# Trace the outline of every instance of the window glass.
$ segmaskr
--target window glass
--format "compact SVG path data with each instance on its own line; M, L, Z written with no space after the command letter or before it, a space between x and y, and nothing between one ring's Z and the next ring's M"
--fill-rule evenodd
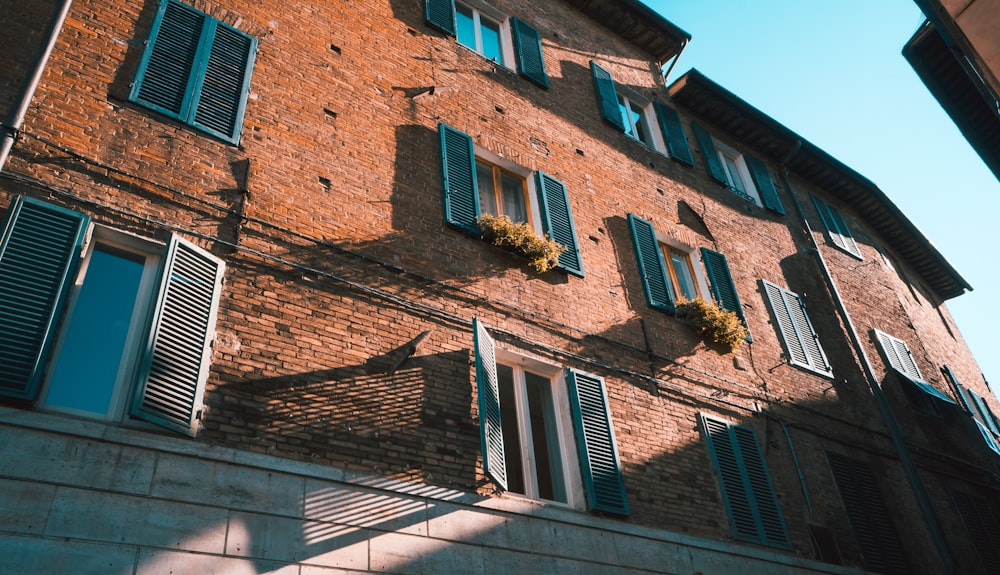
M514 372L512 367L497 363L497 372L501 410L501 416L508 486L509 491L525 494L524 473L521 455L522 449L519 428L519 418L518 411L515 407L517 403L515 395Z
M619 94L618 99L619 109L626 134L631 137L651 147L655 147L647 128L645 115L642 106Z
M456 36L459 43L496 62L504 65L504 57L503 40L500 23L482 15L479 11L456 3Z
M107 414L111 404L119 371L125 359L126 342L136 304L145 263L145 257L99 244L93 250L78 297L68 321L68 325L53 373L46 399L46 404L103 415Z
M515 222L528 222L526 199L526 183L524 179L515 174L483 161L476 159L476 173L481 213L497 216L505 215Z
M481 213L495 216L499 215L496 199L496 193L494 185L494 181L493 166L476 159L476 174L479 198L480 208Z
M538 496L545 499L565 502L567 500L562 475L561 457L557 432L555 428L556 422L552 394L551 382L548 378L526 371L525 378L530 426L538 492Z
M481 53L486 57L498 63L503 63L503 56L499 24L484 17L480 16L480 20L481 24L480 28L482 40L482 48Z
M724 165L730 185L738 192L744 195L748 195L737 165L735 159L725 154L722 154Z
M507 172L500 171L500 175L503 195L503 213L516 222L526 222L528 218L526 209L525 200L524 180Z
M689 255L681 252L675 249L669 249L669 258L672 274L676 283L677 293L682 294L685 298L690 300L698 297L694 282Z
M456 32L458 42L472 50L476 50L476 37L473 11L463 6L456 4Z

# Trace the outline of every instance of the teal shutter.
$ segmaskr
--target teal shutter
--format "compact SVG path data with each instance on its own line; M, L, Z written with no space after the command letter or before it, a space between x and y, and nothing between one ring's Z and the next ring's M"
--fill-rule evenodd
M170 242L166 256L148 342L140 373L140 384L132 410L133 415L190 435L196 434L205 385L208 375L216 312L221 292L224 264L206 251L175 236Z
M474 349L478 397L483 465L485 473L503 490L508 490L499 390L495 356L495 345L483 324L474 317L473 322Z
M443 190L445 221L467 232L478 235L480 230L476 220L480 213L476 174L474 147L471 137L442 123L439 128L442 164Z
M559 256L559 267L580 277L584 276L582 262L569 203L567 191L565 185L561 182L544 173L539 171L536 175L544 232L557 242L567 248L565 252Z
M630 514L604 381L601 377L571 369L567 369L570 389L570 403L573 414L583 475L590 509L620 516L626 516Z
M976 495L956 491L952 493L957 508L986 573L993 574L1000 573L1000 551L998 551L996 543L1000 540L1000 528L991 511L987 500Z
M455 8L453 0L426 0L425 5L425 22L434 28L450 36L456 36L455 15Z
M722 308L735 313L749 330L740 299L731 274L727 259L724 254L705 248L700 249L702 260L709 278L712 291L717 302ZM748 331L747 341L753 341Z
M714 469L719 481L720 491L735 538L777 547L787 548L791 546L786 527L754 430L748 427L730 424L701 414L701 419Z
M812 196L813 202L827 231L831 242L837 247L861 259L862 257L861 253L839 210L827 202L821 199L816 196Z
M953 390L958 398L959 404L967 413L972 414L973 410L966 395L964 386L960 384L955 375L948 365L944 365L942 369L951 385Z
M722 184L728 186L728 181L725 174L723 166L716 149L710 133L698 124L692 121L691 127L699 146L708 173L713 179Z
M511 22L515 51L517 56L518 72L540 86L547 89L549 85L542 49L540 33L517 17L511 17Z
M864 565L867 570L889 575L906 575L912 572L907 566L904 552L888 511L878 489L875 475L867 464L832 452L827 452L828 460L842 501L861 550Z
M749 154L744 154L744 158L757 188L760 193L764 206L774 212L782 215L786 214L769 171L765 163L759 159Z
M694 165L693 157L679 116L676 110L662 104L658 101L654 101L654 107L660 127L667 145L670 157L676 161L690 166Z
M232 143L238 143L249 89L250 77L256 49L256 40L190 7L173 0L166 0L158 9L130 96L131 100L210 133Z
M0 238L0 348L0 395L32 401L37 392L46 356L54 337L51 332L57 321L63 304L71 287L89 220L87 216L43 202L18 196L8 210Z
M802 302L798 295L764 280L761 281L764 293L775 318L779 332L789 355L790 363L827 375L832 375L832 370L828 363L824 352L819 342L818 337L809 320Z
M630 213L628 219L639 269L648 306L670 312L674 312L674 294L672 284L668 279L664 257L655 236L655 232L651 223Z
M624 132L625 128L619 107L616 87L611 74L593 61L590 63L598 104L601 111L602 117L620 130Z

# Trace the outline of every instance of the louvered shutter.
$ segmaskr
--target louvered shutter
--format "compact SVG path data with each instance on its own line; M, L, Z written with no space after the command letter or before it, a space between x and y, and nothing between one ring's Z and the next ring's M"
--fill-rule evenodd
M604 381L601 377L569 368L570 403L573 414L583 475L590 509L620 516L626 516L630 514Z
M721 160L714 145L712 137L709 132L702 127L698 123L692 122L691 127L699 146L708 173L713 179L722 184L728 186L728 183Z
M426 0L425 5L425 20L427 24L440 31L450 36L456 36L455 15L455 6L453 0Z
M788 352L791 363L828 375L832 375L832 370L827 361L825 355L799 296L765 280L760 280L770 307L773 313L782 339Z
M749 154L744 154L744 158L757 188L760 193L764 206L774 212L782 215L786 214L769 171L765 163L759 159Z
M702 421L715 471L718 477L723 500L736 538L778 547L790 548L786 526L754 431L749 427L734 425L703 415Z
M668 278L666 265L663 254L656 239L654 229L651 223L630 213L628 219L641 278L648 306L670 312L675 311L674 302L675 298L672 285Z
M877 485L875 476L867 464L832 452L827 452L828 460L839 492L862 553L864 565L868 570L889 575L906 575L910 573L901 544Z
M544 88L549 88L549 83L543 55L540 35L537 30L515 17L510 18L515 50L517 56L518 72L522 75Z
M194 111L191 123L232 143L238 143L249 89L250 79L256 48L256 40L224 24L209 20L206 56L203 68L199 70L197 88L194 95Z
M896 338L882 332L878 330L874 330L878 341L891 367L909 376L918 380L923 380L918 367L906 343Z
M812 196L813 202L827 231L831 242L837 247L859 258L862 257L859 249L839 211L833 206L816 196Z
M478 319L473 318L474 346L478 400L480 419L481 443L484 472L502 489L507 491L508 487L502 426L499 384L497 373L494 342L484 326Z
M52 332L71 286L89 221L87 216L43 202L17 196L7 213L0 238L0 348L0 395L32 401L37 393L46 355L54 338Z
M676 110L662 104L658 101L654 101L654 107L661 130L667 143L669 155L673 159L686 165L693 166L694 162L690 147L679 116Z
M603 118L624 132L626 129L620 112L616 87L611 73L601 67L592 60L590 65L599 106Z
M559 258L559 267L580 277L584 277L583 266L566 188L563 183L540 171L535 174L544 228L544 232L557 242L567 248Z
M997 541L1000 541L1000 528L991 511L987 500L976 495L956 491L952 493L957 508L986 573L993 574L1000 573L1000 553L997 548Z
M478 235L480 230L476 220L480 213L473 141L469 136L442 123L439 127L442 165L443 189L445 221L467 232Z
M205 26L206 15L192 8L171 0L160 3L131 92L131 99L166 114L183 120L187 117L193 93L193 75Z
M749 327L747 323L739 296L732 278L726 257L722 254L706 248L700 248L702 260L709 278L714 297L722 308L735 313L748 329L747 341L753 341L749 333Z
M960 383L955 375L948 365L946 365L941 368L950 384L959 401L959 404L967 413L972 414L973 410L967 397L965 388Z
M220 260L198 247L175 236L170 242L166 256L146 352L140 373L140 384L133 407L133 415L193 436L197 430L205 384L208 374L216 313L220 296L224 265Z

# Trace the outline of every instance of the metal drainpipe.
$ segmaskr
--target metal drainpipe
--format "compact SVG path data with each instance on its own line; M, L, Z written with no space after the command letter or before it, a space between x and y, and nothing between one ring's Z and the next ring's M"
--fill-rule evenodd
M1 126L2 130L0 137L0 171L3 171L29 106L69 10L72 0L63 0L50 20L46 28L42 39L35 53L29 74L15 104Z
M917 469L907 448L897 421L883 393L868 356L827 265L800 203L790 184L787 165L801 149L803 143L799 139L792 150L779 166L782 181L793 201L794 205L818 262L837 309L843 320L852 346L860 361L867 381L882 419L888 431L901 463L904 473L916 499L922 515L929 530L944 567L944 573L954 573L954 559Z

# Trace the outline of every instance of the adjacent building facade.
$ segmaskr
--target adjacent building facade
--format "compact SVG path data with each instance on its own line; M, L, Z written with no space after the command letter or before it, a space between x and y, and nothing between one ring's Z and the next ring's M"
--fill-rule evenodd
M635 0L298 2L223 0L76 1L70 8L35 92L20 89L37 64L53 2L23 2L0 17L11 36L0 105L13 110L32 95L0 179L0 396L0 570L11 573L754 573L995 573L1000 451L995 402L944 303L971 288L876 185L693 69L666 86L662 77L691 36ZM717 340L692 326L692 316L729 329Z

